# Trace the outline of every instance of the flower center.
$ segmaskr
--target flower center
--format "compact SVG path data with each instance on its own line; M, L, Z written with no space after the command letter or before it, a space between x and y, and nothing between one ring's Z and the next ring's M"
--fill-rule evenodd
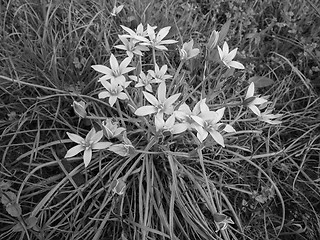
M92 145L93 142L91 141L85 142L87 141L82 141L81 144L81 146L85 148L86 149L90 149Z
M117 77L121 75L122 75L120 69L114 69L115 70L112 70L113 75L115 76L113 77Z

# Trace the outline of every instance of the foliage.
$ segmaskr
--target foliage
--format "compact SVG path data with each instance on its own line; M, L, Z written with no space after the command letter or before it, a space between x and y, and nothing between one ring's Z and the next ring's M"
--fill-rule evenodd
M261 239L316 239L320 237L319 184L319 105L317 75L319 71L319 36L320 6L314 1L219 1L170 1L118 1L115 5L109 1L60 1L11 0L1 6L0 85L1 102L0 125L1 139L0 192L1 198L0 239Z

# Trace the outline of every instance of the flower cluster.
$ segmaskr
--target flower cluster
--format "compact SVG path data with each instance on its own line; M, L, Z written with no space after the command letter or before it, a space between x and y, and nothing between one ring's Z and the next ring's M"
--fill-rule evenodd
M131 111L124 116L121 106L117 103L117 109L122 126L116 121L109 119L99 122L101 130L97 132L93 127L85 138L72 133L67 133L68 137L77 145L68 150L65 156L67 158L72 157L83 151L83 157L85 168L89 165L94 150L100 150L105 149L124 157L131 155L139 151L135 149L136 142L132 142L127 138L126 120L139 128L148 128L148 134L155 141L168 135L193 135L200 147L206 146L204 141L213 140L220 147L228 147L225 140L228 135L239 134L236 130L237 119L245 115L254 116L256 120L270 124L280 124L281 114L272 114L273 109L269 105L268 97L255 95L255 86L253 82L249 84L246 94L236 104L221 103L217 104L215 100L202 94L198 99L193 96L191 104L187 104L189 93L184 93L178 86L183 85L178 81L183 64L199 55L201 49L194 47L194 39L184 43L179 50L180 64L173 76L167 73L169 64L158 65L155 52L169 50L165 45L177 43L177 40L165 39L171 27L165 27L156 32L157 27L148 25L144 28L140 23L135 30L122 25L121 27L125 33L119 36L122 45L115 45L116 49L125 51L126 56L122 61L118 61L114 54L110 54L109 66L99 65L92 65L93 69L102 74L98 80L104 89L97 94L100 99L107 99L111 108L119 100L126 100ZM221 72L230 69L245 69L244 65L234 59L237 53L237 48L230 51L228 43L221 36L219 32L214 30L206 46L206 51L215 51L213 64ZM90 117L94 119L86 109L88 105L83 101L73 103L74 112L82 119ZM215 213L214 220L220 230L225 230L229 224L233 224L232 219L221 213ZM126 184L126 178L119 178L110 185L113 192L119 195L125 194ZM141 58L152 49L149 53L153 56L153 64L143 65ZM237 107L241 113L236 119L232 119L231 107ZM112 15L116 16L121 10L122 6L113 8ZM110 141L100 141L104 138Z

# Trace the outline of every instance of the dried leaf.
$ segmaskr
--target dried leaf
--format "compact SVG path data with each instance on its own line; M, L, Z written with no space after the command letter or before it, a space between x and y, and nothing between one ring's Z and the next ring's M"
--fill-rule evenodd
M249 83L253 82L255 83L255 87L258 88L266 87L271 85L275 82L271 79L263 76L254 76L248 79Z
M22 210L20 206L20 204L16 203L10 203L6 205L6 211L13 217L17 217L21 215L22 214Z
M2 204L6 206L6 205L15 201L17 197L16 198L16 194L10 191L5 191L7 192L3 192L2 195L1 200Z
M220 33L219 31L219 36L218 45L222 44L223 43L226 36L229 30L231 22L231 19L229 19L221 28Z

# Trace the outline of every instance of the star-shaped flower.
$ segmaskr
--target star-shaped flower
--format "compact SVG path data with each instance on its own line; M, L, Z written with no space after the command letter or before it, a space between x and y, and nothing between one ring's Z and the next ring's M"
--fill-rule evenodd
M134 31L126 26L120 25L128 34L121 35L126 38L133 39L138 42L141 41L146 42L149 40L145 37L149 34L148 33L147 31L144 31L142 23L140 23L137 27L136 31ZM154 29L157 27L151 27Z
M148 102L152 104L152 105L145 106L138 108L135 112L136 115L140 116L144 116L155 113L163 117L163 114L172 114L173 110L174 110L173 103L179 98L180 94L180 93L174 95L169 97L170 98L166 98L166 85L163 81L159 86L157 92L158 99L150 93L143 91L143 93Z
M231 67L239 69L244 69L244 66L240 63L236 61L233 61L233 59L235 56L237 52L237 48L233 49L230 53L229 51L229 47L227 43L228 42L224 42L222 51L221 49L218 45L218 50L221 61L229 68Z
M198 55L200 51L198 48L193 48L193 43L194 45L193 38L192 40L186 43L184 43L182 49L180 49L180 56L181 60L185 61L190 59Z
M83 160L86 168L89 164L91 160L92 156L92 150L97 150L104 149L109 147L113 144L109 142L98 142L102 139L103 135L103 130L96 132L94 128L92 128L87 135L85 139L78 135L67 132L68 137L74 142L78 144L67 151L65 158L73 157L82 151L84 151Z
M119 38L123 44L124 45L117 45L114 47L123 50L125 50L127 54L130 58L132 58L134 54L141 56L142 56L142 51L147 51L149 50L148 47L140 45L135 40L131 38L128 41L126 37L119 35Z
M111 14L113 16L115 16L120 13L124 6L122 5L117 6L119 7L115 6L113 8Z
M170 26L162 28L157 34L156 34L154 30L156 28L149 26L151 25L147 25L147 31L149 39L148 41L144 41L143 43L140 43L144 45L149 45L159 50L169 50L164 46L162 45L167 44L172 44L177 42L178 41L172 40L163 40L167 35L169 32L171 27Z
M110 106L113 106L115 102L116 102L118 98L122 100L128 99L128 97L123 91L122 93L123 87L114 82L109 83L108 81L104 80L105 81L101 81L101 83L105 88L108 91L103 91L98 94L98 96L101 100L102 99L109 97L109 102Z
M155 65L155 70L148 70L148 73L153 77L155 81L153 82L162 83L160 82L165 82L166 79L172 78L172 76L166 74L167 70L167 65L163 65L159 70L159 67L156 63Z
M130 76L128 77L136 82L137 82L135 86L136 87L144 87L146 91L153 92L152 88L151 83L155 83L156 82L148 72L147 75L142 71L141 72L138 78L135 76Z
M284 115L282 114L271 114L272 110L273 109L268 109L270 110L265 110L265 112L261 113L258 117L259 120L262 121L263 121L270 124L280 124L283 122L281 121L276 119L281 117Z
M113 54L111 54L110 59L110 66L111 68L101 65L95 65L91 66L93 69L99 72L105 74L99 80L100 82L106 80L111 79L111 82L116 82L121 85L124 86L126 81L126 79L124 75L125 74L136 68L132 67L128 67L132 59L133 58L128 57L126 58L119 64L117 60Z
M249 86L244 100L243 103L243 105L249 108L252 112L258 116L262 115L261 114L259 109L257 106L267 102L268 101L264 98L254 97L254 91L255 91L254 87L254 83L252 82Z
M120 136L120 134L126 130L125 128L121 127L118 126L118 122L114 121L113 122L111 118L107 118L106 120L102 122L102 125L105 129L106 134L108 139L116 138L116 137Z
M162 130L163 131L171 131L175 123L175 117L176 116L172 115L165 121L163 118L163 116L157 115L155 115L155 122L156 130L158 131Z
M222 119L225 109L226 108L222 108L216 111L210 111L208 107L208 106L203 104L203 105L199 106L202 108L200 113L199 116L193 116L193 119L202 127L195 127L197 131L197 136L198 138L201 142L204 141L207 137L209 133L215 141L220 145L223 147L225 146L223 137L220 132L221 131L231 132L235 132L235 130L231 125L222 123L217 123Z
M180 123L176 123L172 128L171 130L172 134L178 134L183 132L188 129L190 130L195 129L200 126L199 125L193 118L193 117L197 117L201 112L200 107L201 104L205 103L205 99L202 99L195 105L192 111L191 110L189 106L185 103L181 104L179 108L174 113L176 119L180 121Z

